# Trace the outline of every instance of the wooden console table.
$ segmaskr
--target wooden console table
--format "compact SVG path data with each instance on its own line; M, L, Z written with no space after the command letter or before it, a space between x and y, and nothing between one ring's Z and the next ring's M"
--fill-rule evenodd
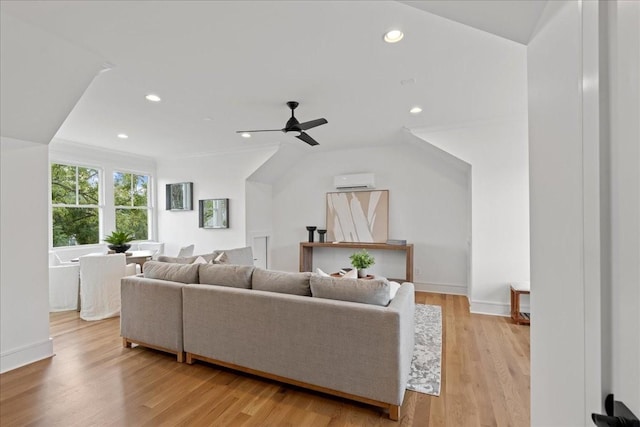
M404 251L406 263L406 277L402 279L390 279L400 281L413 282L413 244L401 245L393 245L382 243L338 243L300 242L300 262L299 267L301 272L309 271L313 271L313 249L317 247L324 248L347 248L356 249L381 250Z

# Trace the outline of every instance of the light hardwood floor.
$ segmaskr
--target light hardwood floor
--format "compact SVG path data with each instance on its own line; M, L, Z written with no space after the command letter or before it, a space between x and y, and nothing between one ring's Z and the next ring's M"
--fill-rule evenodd
M104 425L323 426L529 426L529 327L513 324L506 318L470 314L466 297L417 293L416 302L443 306L443 363L441 396L437 397L407 391L399 422L392 422L377 408L198 363L192 366L176 362L174 356L142 348L124 349L119 336L119 317L90 323L80 320L76 312L52 313L50 319L56 357L0 375L0 422L1 426L28 425L100 426Z

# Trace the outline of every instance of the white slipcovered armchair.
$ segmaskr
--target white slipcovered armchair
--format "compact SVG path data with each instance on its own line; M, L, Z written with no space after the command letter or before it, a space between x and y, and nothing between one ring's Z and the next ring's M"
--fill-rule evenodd
M120 278L136 274L136 264L126 264L125 254L111 254L109 255L89 255L80 257L80 288L81 304L80 317L84 320L97 320L119 316L121 304L120 293Z
M139 242L138 245L138 250L145 250L153 252L152 259L156 261L159 255L164 255L164 248L165 244L158 242Z
M66 262L62 262L55 253L51 252L49 266L49 300L50 312L76 310L78 306L79 284L79 277L80 267L78 263Z

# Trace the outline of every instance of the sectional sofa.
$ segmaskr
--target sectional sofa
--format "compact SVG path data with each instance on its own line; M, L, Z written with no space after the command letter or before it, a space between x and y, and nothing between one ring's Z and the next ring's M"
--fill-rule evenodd
M145 264L144 277L127 277L122 279L121 333L124 347L130 347L134 343L176 354L179 362L193 363L198 360L331 394L388 409L390 418L398 421L409 375L414 344L414 286L410 283L403 284L391 300L389 281L383 280L336 279L308 273L291 273L265 270L246 265L186 264L149 261Z

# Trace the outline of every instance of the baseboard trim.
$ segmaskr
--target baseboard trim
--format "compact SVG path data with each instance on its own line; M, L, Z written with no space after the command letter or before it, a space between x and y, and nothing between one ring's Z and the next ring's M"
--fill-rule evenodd
M54 356L53 349L53 338L47 338L49 339L13 349L12 349L0 354L0 373L4 373L17 368Z
M414 283L415 291L426 292L443 294L460 295L467 296L467 287L463 285L451 285L441 284L419 283Z

